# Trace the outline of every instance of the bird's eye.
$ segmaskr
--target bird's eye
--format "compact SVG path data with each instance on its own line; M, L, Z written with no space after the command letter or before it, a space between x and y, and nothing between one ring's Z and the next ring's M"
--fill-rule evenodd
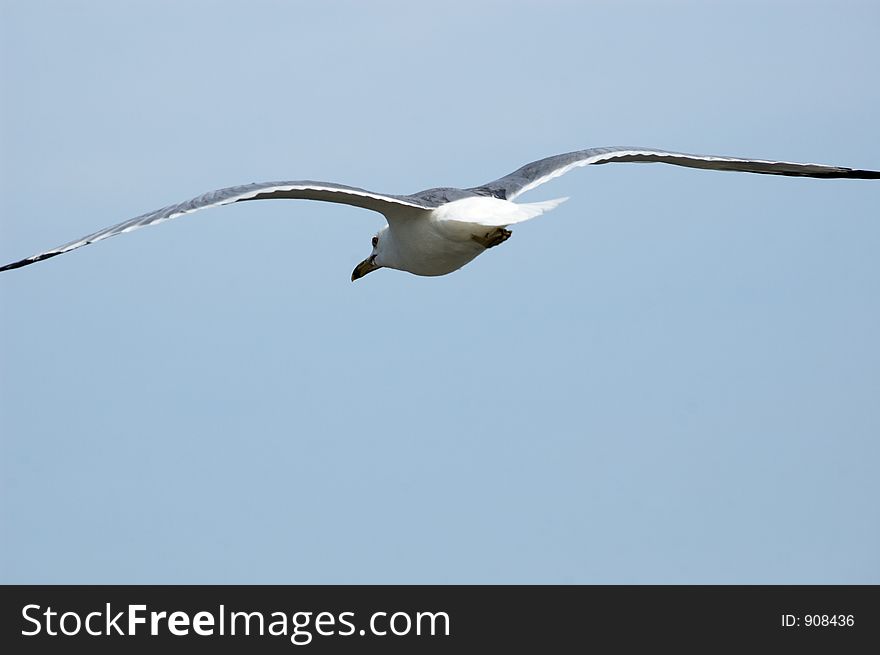
M372 245L374 248L377 247L378 242L378 238L379 237L376 236L372 237Z

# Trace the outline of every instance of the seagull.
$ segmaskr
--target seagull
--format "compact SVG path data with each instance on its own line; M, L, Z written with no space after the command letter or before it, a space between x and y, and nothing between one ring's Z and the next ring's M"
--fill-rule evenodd
M395 269L422 276L440 276L456 271L487 250L503 243L511 236L510 226L538 216L556 207L568 198L532 203L513 202L521 195L578 167L616 162L659 162L692 168L818 178L880 179L880 171L854 169L827 165L680 153L637 147L599 147L561 154L534 161L494 181L472 188L436 187L408 195L390 195L335 183L308 181L254 183L215 190L186 201L144 214L55 248L0 267L0 271L16 269L72 251L86 245L204 209L243 201L269 199L306 199L345 204L379 212L388 222L373 238L371 254L354 268L351 277L352 282L380 268Z

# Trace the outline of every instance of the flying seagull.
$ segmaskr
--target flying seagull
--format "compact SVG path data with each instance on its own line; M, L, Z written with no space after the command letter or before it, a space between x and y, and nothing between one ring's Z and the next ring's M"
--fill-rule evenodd
M463 189L447 187L432 188L409 195L389 195L334 183L307 181L254 183L212 191L187 201L150 212L44 252L0 267L0 271L23 267L107 238L159 223L203 209L242 201L266 199L310 199L351 205L382 213L388 222L372 239L372 253L356 267L351 276L352 282L379 268L391 268L425 276L440 276L459 269L485 251L506 241L511 235L509 226L535 217L559 205L566 198L534 203L515 203L517 197L577 167L615 162L659 162L694 168L817 178L880 179L880 171L863 170L827 165L687 154L635 147L603 147L581 150L549 157L528 164L505 176L477 187Z

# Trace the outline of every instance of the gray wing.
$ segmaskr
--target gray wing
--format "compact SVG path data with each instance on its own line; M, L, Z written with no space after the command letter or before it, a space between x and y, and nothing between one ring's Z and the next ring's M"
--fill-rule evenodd
M659 162L694 168L747 172L778 175L824 178L880 179L880 171L863 170L817 164L788 162L680 153L635 147L603 147L582 150L553 156L530 163L499 179L469 190L475 193L513 200L517 196L565 173L576 167L614 162Z
M397 196L381 194L339 184L310 181L256 183L226 188L209 192L182 203L156 210L104 229L53 249L0 267L0 271L14 269L56 256L101 240L162 222L203 209L242 201L264 199L308 199L346 204L384 213L396 207L407 207L426 210L437 206L426 199L407 196Z

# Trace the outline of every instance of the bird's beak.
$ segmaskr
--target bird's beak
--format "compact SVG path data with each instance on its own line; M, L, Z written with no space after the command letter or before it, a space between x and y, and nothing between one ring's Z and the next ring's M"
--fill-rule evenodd
M351 276L351 280L354 281L377 269L382 268L381 266L375 264L375 256L371 256L357 265L353 271Z

